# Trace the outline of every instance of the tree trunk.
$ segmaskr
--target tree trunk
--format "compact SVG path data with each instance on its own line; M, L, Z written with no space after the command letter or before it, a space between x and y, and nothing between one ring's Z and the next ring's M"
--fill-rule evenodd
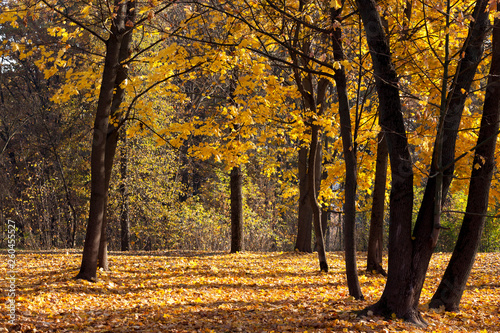
M439 216L436 216L436 212L441 207L435 207L436 202L440 200L441 206L447 194L453 177L455 158L455 150L459 127L467 94L462 93L469 91L478 66L482 58L484 40L489 25L488 21L487 0L476 1L473 15L474 19L471 23L467 39L464 46L463 56L458 63L453 83L446 101L448 105L445 109L442 139L441 144L436 138L435 151L440 152L438 148L440 144L446 149L441 149L441 163L435 163L438 157L434 154L430 170L430 175L438 175L429 177L413 232L414 241L414 252L412 261L413 273L414 307L417 308L421 290L423 286L428 265L436 244L439 231ZM441 190L438 186L438 182L442 179ZM438 192L442 197L436 197ZM435 166L441 166L438 170Z
M101 235L99 247L98 262L98 268L101 268L106 271L109 270L109 267L107 255L107 226L108 216L107 212L109 187L114 160L118 139L119 133L118 128L116 128L112 125L108 126L113 128L106 138L106 150L105 163L105 184L106 192L104 205L105 213L101 227ZM116 92L115 97L116 99Z
M295 250L302 252L312 253L312 212L309 199L308 198L307 171L307 161L309 149L305 147L300 147L299 151L298 162L299 188L298 218L298 226Z
M413 174L411 160L401 108L398 77L392 63L390 50L375 1L371 0L357 0L358 7L365 29L375 74L375 78L379 101L379 121L380 125L387 135L387 141L392 174L392 185L390 197L390 213L388 278L383 294L377 303L365 309L362 313L371 311L375 314L388 316L394 313L398 317L419 323L421 318L413 304L412 294L407 285L411 270L411 261L412 249L411 230L413 199Z
M455 248L447 268L437 289L429 305L432 309L444 306L446 311L458 311L460 302L478 250L485 221L485 215L488 209L488 200L491 181L495 165L495 160L494 156L499 127L500 115L500 19L496 18L493 30L492 57L480 129L472 168L466 212Z
M369 234L367 260L367 272L372 272L381 274L385 276L387 275L382 266L383 240L383 230L385 203L386 182L387 178L388 156L387 144L384 132L381 131L378 136L377 152L374 187L372 206L370 227Z
M127 16L127 3L120 3L120 1L116 1L116 15L113 20L112 24L110 37L106 42L106 51L104 67L94 126L93 141L91 156L91 193L89 219L85 241L80 271L76 278L92 281L96 280L97 265L99 248L101 239L101 233L105 211L106 197L107 195L105 163L106 155L106 145L110 112L114 93L117 74L117 70L120 66L120 49L124 33L130 31L125 25L125 19Z
M243 250L243 206L242 183L242 174L241 169L238 165L232 168L230 175L230 184L231 194L230 193L231 204L231 253L239 252Z
M308 183L309 200L313 213L313 224L315 233L316 245L316 249L318 253L318 257L321 271L328 272L328 266L326 258L326 253L324 245L324 239L321 224L321 208L318 202L317 197L316 181L320 176L316 174L318 150L318 146L320 146L319 133L319 126L315 125L312 125L312 132L310 145L308 163L307 183Z
M356 153L356 143L353 142L351 125L350 112L347 91L347 87L345 71L342 65L340 68L335 70L334 76L339 104L340 129L343 146L343 152L345 164L345 187L344 220L344 234L345 254L346 270L348 287L350 295L357 299L364 299L359 284L356 259L356 239L355 235L356 217L357 168ZM335 62L344 60L344 54L342 44L342 32L340 28L336 28L332 34L334 58ZM341 20L340 14L342 9L331 9L332 21Z
M116 72L116 68L118 64L118 57L120 40L119 36L112 34L107 42L106 55L106 59L95 121L92 150L91 155L91 191L89 219L85 241L81 267L77 278L85 279L93 282L96 278L97 263L102 226L105 212L105 202L107 193L105 175L105 163L106 137L108 129L109 115L111 103L113 95Z
M121 205L120 220L121 230L121 251L130 251L130 230L129 207L128 186L127 182L128 172L128 153L127 140L126 135L123 135L123 146L121 150L120 163L120 172L121 182L119 191L121 195L122 200Z
M106 138L106 152L105 161L106 187L105 214L102 225L98 259L98 267L106 271L109 270L109 266L107 252L108 238L107 240L108 202L108 194L115 155L120 133L120 124L113 124L108 130ZM111 107L110 116L116 120L122 121L124 116L120 111L120 107L123 101L125 93L125 89L120 85L128 78L128 67L123 63L127 60L131 53L132 31L124 35L120 46L119 61L120 65L118 69L115 81L115 91ZM128 1L126 22L134 22L135 15L134 4Z
M448 101L448 107L444 110L443 143L436 142L435 148L442 143L445 148L439 156L434 155L430 175L443 171L435 167L434 158L439 158L442 162L444 173L442 191L436 191L436 176L431 176L428 181L422 203L412 237L411 230L413 195L413 177L411 161L404 126L398 90L398 79L391 60L390 51L374 1L370 0L358 0L358 6L365 28L375 73L380 109L380 125L387 134L387 141L392 174L392 183L390 203L389 262L387 283L379 302L365 309L362 313L371 311L375 314L390 315L394 313L397 317L402 318L421 326L427 326L417 309L426 272L439 232L439 224L435 224L435 199L436 192L444 197L451 182L457 132L461 117L459 91L471 86L467 79L472 80L475 71L474 64L480 60L481 47L484 36L484 20L489 15L485 11L486 0L476 2L475 13L463 57L460 61Z

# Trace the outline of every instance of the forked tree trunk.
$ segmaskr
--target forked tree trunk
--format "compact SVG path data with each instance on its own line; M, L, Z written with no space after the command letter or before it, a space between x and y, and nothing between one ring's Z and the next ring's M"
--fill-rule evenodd
M449 263L440 283L429 305L432 309L444 306L446 311L458 311L460 302L478 250L485 221L485 215L488 209L489 191L496 160L494 156L498 134L500 117L500 19L496 18L493 30L492 57L486 92L480 129L472 168L466 212L455 248Z
M91 193L89 219L83 252L81 268L76 278L92 281L96 281L97 266L103 220L106 213L106 201L107 193L105 164L106 156L106 145L108 130L109 118L114 95L115 86L118 69L120 66L120 52L122 40L125 34L132 31L125 25L126 21L128 7L126 2L115 1L115 16L112 21L111 32L109 38L106 42L106 53L102 79L95 118L91 157Z
M432 209L436 193L441 192L441 198L437 198L443 203L447 195L453 176L454 170L456 143L460 124L467 94L462 92L469 92L472 83L478 66L482 58L484 41L489 24L487 6L488 0L481 0L476 2L473 14L473 19L470 25L468 36L464 44L462 55L458 63L456 73L446 101L448 105L445 110L443 132L441 161L442 171L436 169L434 161L436 157L434 155L430 171L431 175L438 175L438 177L429 177L413 233L415 241L413 258L412 262L413 272L412 282L415 293L414 302L414 307L417 307L429 262L435 247L439 230L439 220L435 220L436 209ZM442 173L442 189L438 191L437 185L441 171ZM438 151L439 142L436 142L434 149Z
M385 204L386 183L387 179L388 155L387 144L384 133L382 130L378 136L377 152L375 172L375 176L373 196L369 234L367 258L367 272L379 273L385 276L387 275L382 265L383 243L383 231Z
M103 75L95 120L93 140L91 156L91 193L89 219L85 241L80 271L76 278L84 279L95 282L96 276L98 255L101 236L101 232L105 211L105 203L107 191L106 187L105 166L106 137L107 135L111 102L113 97L114 86L116 75L116 69L118 65L118 57L121 40L121 36L112 34L107 42L105 63Z
M344 219L344 233L345 255L347 282L350 295L357 299L363 299L358 277L356 258L356 239L355 235L356 217L357 168L356 153L356 144L352 138L350 111L347 92L347 85L345 71L343 65L340 68L335 70L334 76L339 104L340 131L343 145L343 152L345 164L345 186ZM344 55L342 43L342 32L340 28L336 28L332 35L334 60L339 62L344 60ZM331 9L332 22L341 20L341 13L342 9Z
M106 154L105 159L106 189L105 212L101 229L101 236L98 259L98 267L106 271L109 270L108 255L108 251L107 247L108 243L107 231L108 227L107 223L108 219L108 194L109 188L116 150L120 134L120 124L114 124L109 126L108 133L106 137ZM122 121L124 116L121 112L120 107L123 101L125 94L125 89L121 86L128 76L128 66L124 63L129 57L131 53L132 32L124 34L120 47L119 61L120 65L118 69L115 84L115 91L111 107L110 116L116 120ZM134 22L135 16L134 3L128 1L126 22Z
M484 37L485 9L485 1L476 2L474 18L464 52L464 57L460 60L452 89L448 98L448 106L444 111L444 135L442 155L438 156L445 168L443 180L442 191L436 191L436 177L429 178L413 234L411 228L413 197L412 181L413 177L412 168L404 126L398 89L398 79L391 60L390 51L374 0L358 0L358 6L365 28L375 74L380 107L380 124L386 132L392 175L392 183L390 205L389 248L389 262L387 284L379 301L361 312L365 314L370 311L376 314L389 315L393 314L421 326L427 326L418 311L419 299L428 266L439 232L439 226L434 219L434 196L439 192L444 197L450 184L453 171L454 153L458 127L463 109L462 98L459 93L463 88L467 91L476 69L481 57L481 48ZM443 171L434 169L436 163L432 163L431 174ZM436 145L443 144L436 141Z
M243 178L241 169L238 165L232 168L230 175L230 187L231 191L230 195L231 211L231 253L239 252L243 250L243 206L242 183Z

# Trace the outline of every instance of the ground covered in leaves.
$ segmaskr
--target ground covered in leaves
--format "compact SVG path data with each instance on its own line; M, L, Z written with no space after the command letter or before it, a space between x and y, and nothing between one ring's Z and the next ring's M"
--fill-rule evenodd
M0 332L14 331L31 332L304 332L389 332L403 331L420 332L416 328L399 320L376 317L358 318L352 313L376 301L381 294L385 281L383 277L362 273L365 257L359 254L360 281L366 301L356 301L349 297L346 285L343 257L341 253L328 253L330 273L319 273L316 254L278 253L241 253L237 254L215 253L110 253L111 272L100 272L97 284L73 279L79 269L81 254L57 250L56 252L17 253L16 310L16 325L5 324L9 319L6 314L7 293L2 292L2 307ZM429 332L500 332L500 254L479 254L462 301L461 311L457 313L430 310L422 306L423 317L430 323ZM430 300L449 258L449 254L434 254L421 299L423 305ZM5 252L1 255L3 273L7 268L7 257ZM4 291L7 281L2 277Z

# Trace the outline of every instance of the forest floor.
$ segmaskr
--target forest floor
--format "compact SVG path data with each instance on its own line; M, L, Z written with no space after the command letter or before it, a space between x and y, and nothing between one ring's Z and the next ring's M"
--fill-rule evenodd
M8 269L6 251L1 252L2 279L0 332L273 332L425 332L399 320L376 317L358 318L353 313L378 300L383 290L385 277L364 273L366 253L359 253L360 282L366 301L358 301L349 297L346 285L343 253L328 253L330 273L319 273L316 254L286 253L261 253L247 252L235 254L195 252L186 253L174 252L124 253L112 252L109 257L111 272L98 272L98 282L94 283L72 279L78 272L82 254L70 251L36 252L20 252L16 254L16 317L14 325L8 323L6 273ZM500 332L500 253L479 254L462 301L460 313L429 310L425 305L421 306L421 312L430 325L427 332ZM437 253L433 257L421 298L422 305L428 302L437 286L450 255Z

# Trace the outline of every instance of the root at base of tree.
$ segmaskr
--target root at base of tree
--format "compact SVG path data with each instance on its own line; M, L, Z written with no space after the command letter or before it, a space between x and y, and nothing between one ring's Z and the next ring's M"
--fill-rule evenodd
M379 274L385 277L387 277L387 274L383 267L379 264L375 264L375 265L368 267L367 266L366 272L368 273Z
M328 266L327 262L323 261L321 261L320 264L320 271L322 271L326 273L328 272Z
M395 312L386 305L382 304L378 302L362 310L357 312L357 316L360 317L381 316L387 319L391 319L395 313ZM397 318L401 319L408 323L412 324L420 328L426 328L428 325L427 321L425 320L417 309L411 309L403 315L398 316L396 313Z

